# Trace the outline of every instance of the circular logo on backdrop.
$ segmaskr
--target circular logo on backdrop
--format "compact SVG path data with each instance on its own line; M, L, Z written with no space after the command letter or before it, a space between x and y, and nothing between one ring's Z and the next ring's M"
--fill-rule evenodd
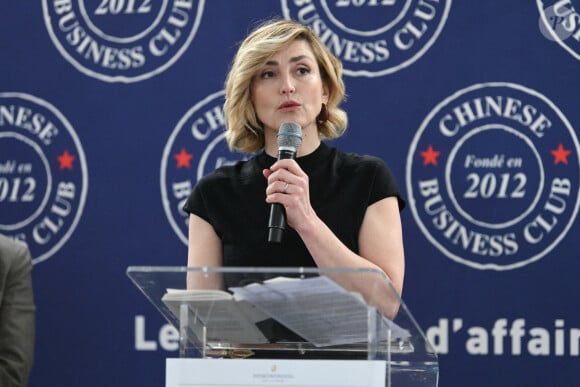
M393 73L414 63L428 50L438 37L446 21L452 0L431 1L417 0L281 0L284 18L296 20L311 27L320 37L333 54L342 61L345 75L375 77Z
M164 149L162 158L160 178L162 201L165 212L173 229L184 244L187 244L188 236L188 215L182 209L194 186L200 178L221 166L235 163L243 159L244 155L230 152L225 137L223 106L225 93L221 91L210 95L194 106L182 117L173 131Z
M43 0L44 19L52 41L64 57L77 69L87 75L108 82L137 82L151 77L164 71L176 61L188 47L194 37L200 22L205 0L161 0L157 1L145 0L65 0L57 1Z
M407 160L406 181L410 205L414 218L427 239L449 258L473 268L503 270L518 268L540 259L552 250L566 234L576 217L579 205L580 148L574 130L562 112L544 95L519 85L508 83L485 83L471 86L457 92L437 105L423 121L411 144Z
M0 233L27 242L35 264L45 260L54 255L73 233L83 211L88 185L87 167L83 149L73 128L64 116L50 103L28 94L7 92L0 95Z
M578 60L580 60L580 12L574 7L574 3L579 6L578 0L537 0L537 4L540 16L539 25L540 30L545 37L556 42Z

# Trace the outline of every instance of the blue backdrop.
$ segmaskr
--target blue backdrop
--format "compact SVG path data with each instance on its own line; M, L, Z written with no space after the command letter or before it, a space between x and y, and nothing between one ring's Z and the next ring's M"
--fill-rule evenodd
M276 16L297 19L311 26L344 63L350 125L344 137L332 143L345 150L382 157L391 168L409 205L402 214L407 262L404 299L440 354L440 386L569 386L577 384L580 352L579 249L578 245L579 161L580 20L578 0L543 1L359 0L45 0L34 2L3 0L0 11L0 232L28 242L34 257L33 279L37 306L37 346L30 386L160 386L164 384L165 357L176 356L176 344L162 318L125 276L130 265L185 265L187 222L180 205L199 177L219 166L245 157L227 152L223 137L223 80L238 43L257 21Z

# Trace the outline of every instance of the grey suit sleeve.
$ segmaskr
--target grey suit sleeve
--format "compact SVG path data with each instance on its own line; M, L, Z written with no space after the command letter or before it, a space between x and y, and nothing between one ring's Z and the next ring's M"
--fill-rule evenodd
M24 244L14 242L8 245L0 244L0 387L26 386L33 361L35 333L35 307L33 294L31 274L32 266L30 252Z

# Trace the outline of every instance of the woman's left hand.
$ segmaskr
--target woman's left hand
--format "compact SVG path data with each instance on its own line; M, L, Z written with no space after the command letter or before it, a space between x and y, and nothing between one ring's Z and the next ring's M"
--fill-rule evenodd
M308 176L293 159L282 159L273 164L270 169L263 169L263 175L268 179L268 184L266 190L266 203L279 203L285 208L286 214L286 219L289 226L298 231L301 225L309 221L314 214L314 211L311 206L309 195L309 180Z

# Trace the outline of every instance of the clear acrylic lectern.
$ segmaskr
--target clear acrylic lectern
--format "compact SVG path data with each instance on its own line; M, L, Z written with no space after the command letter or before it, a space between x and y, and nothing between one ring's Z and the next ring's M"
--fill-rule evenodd
M240 359L339 360L353 362L379 361L384 368L385 386L437 386L439 368L436 354L405 304L382 271L368 269L343 269L240 267L129 267L127 273L132 281L170 323L178 329L180 336L180 358L236 359L238 367Z

